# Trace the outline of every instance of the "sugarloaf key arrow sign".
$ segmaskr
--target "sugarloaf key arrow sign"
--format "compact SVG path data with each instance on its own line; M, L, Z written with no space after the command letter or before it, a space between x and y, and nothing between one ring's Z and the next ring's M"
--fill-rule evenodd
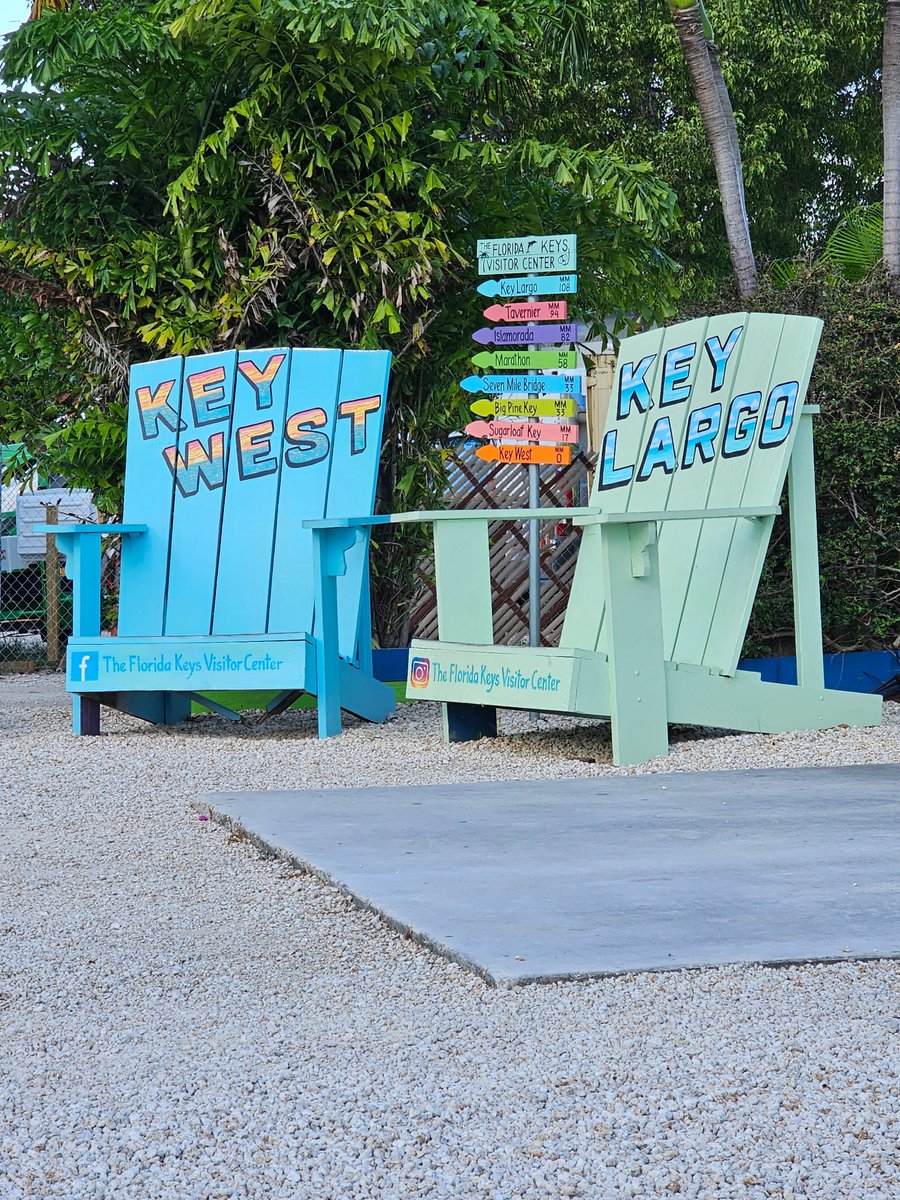
M578 424L569 422L552 424L539 421L525 420L477 420L466 425L465 430L471 436L490 440L511 439L524 439L528 441L574 444L578 442L579 433ZM544 415L559 415L555 412Z

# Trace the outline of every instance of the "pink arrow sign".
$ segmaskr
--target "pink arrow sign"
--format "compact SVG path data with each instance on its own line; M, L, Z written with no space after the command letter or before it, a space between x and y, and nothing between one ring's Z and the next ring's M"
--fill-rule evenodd
M540 320L565 321L567 317L567 301L543 301L523 302L508 304L493 304L483 311L486 319L494 321L535 321Z
M509 438L550 443L577 443L579 434L578 425L574 423L551 424L532 421L474 421L466 425L465 431L473 437L496 440Z

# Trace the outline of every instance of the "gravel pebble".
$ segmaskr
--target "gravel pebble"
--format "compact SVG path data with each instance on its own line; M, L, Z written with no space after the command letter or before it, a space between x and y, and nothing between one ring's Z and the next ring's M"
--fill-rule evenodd
M343 738L318 743L311 712L289 713L258 732L204 716L179 729L154 729L104 711L107 738L72 739L60 677L0 677L0 1196L104 1200L407 1200L666 1197L852 1200L900 1195L899 962L849 963L779 969L732 967L498 991L397 935L319 881L265 858L188 807L197 794L218 789L415 784L427 766L428 782L900 761L900 719L891 705L882 728L771 736L676 732L671 755L639 768L612 768L606 725L503 713L499 740L443 746L436 707L412 704L381 728L350 722Z

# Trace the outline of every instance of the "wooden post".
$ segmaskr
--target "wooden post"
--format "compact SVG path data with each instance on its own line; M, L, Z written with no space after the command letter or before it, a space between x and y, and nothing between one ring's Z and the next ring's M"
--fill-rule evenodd
M55 535L47 534L46 539L45 572L46 624L47 638L47 660L54 666L58 665L61 657L59 618L59 553L57 548ZM49 504L46 509L46 522L55 526L58 522L58 506Z

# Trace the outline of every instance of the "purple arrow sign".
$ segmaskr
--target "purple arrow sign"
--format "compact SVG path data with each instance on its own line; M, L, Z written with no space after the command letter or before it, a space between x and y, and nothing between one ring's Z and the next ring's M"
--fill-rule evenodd
M493 344L498 346L561 343L572 343L578 339L578 325L572 322L564 324L546 324L530 326L519 325L493 328L483 327L472 334L473 339L482 344Z

